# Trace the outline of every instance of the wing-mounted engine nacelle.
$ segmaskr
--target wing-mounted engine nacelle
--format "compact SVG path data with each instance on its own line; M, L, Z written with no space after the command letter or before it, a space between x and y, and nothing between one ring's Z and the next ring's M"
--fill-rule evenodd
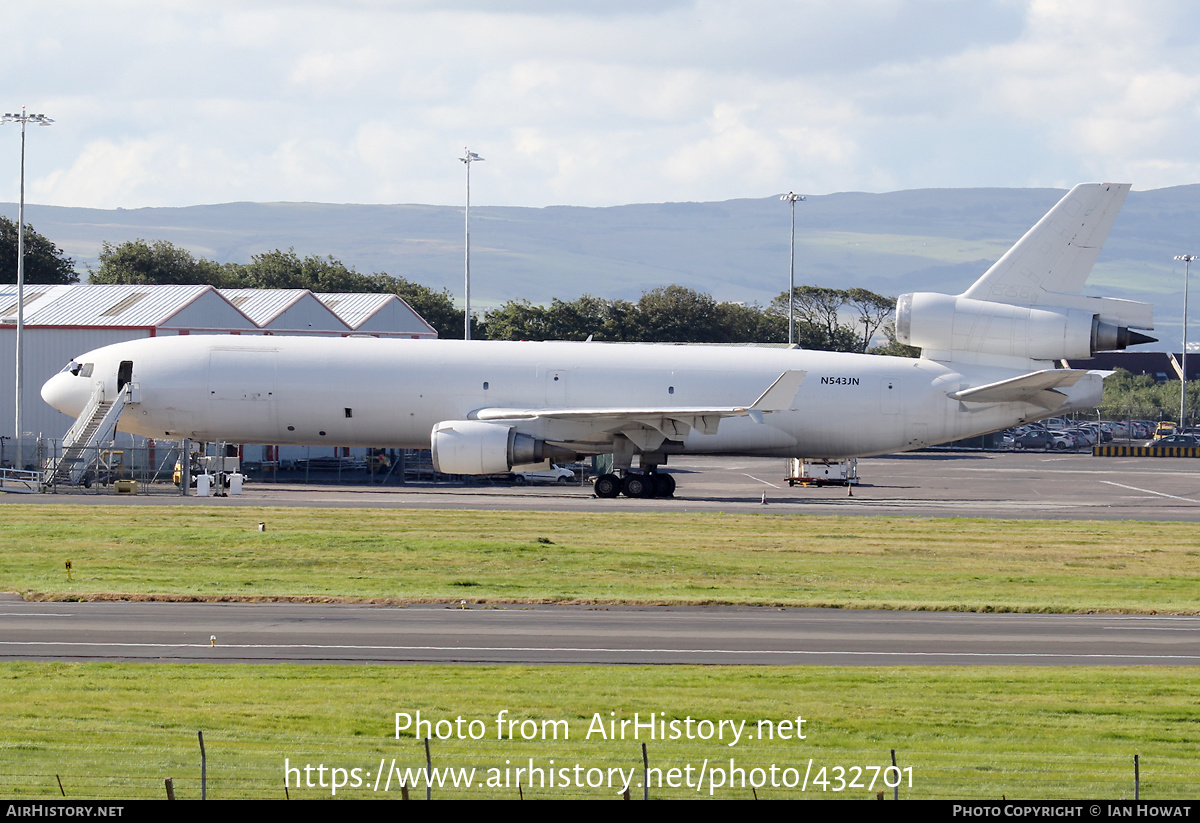
M921 348L926 355L935 359L952 351L1038 360L1085 359L1100 351L1120 350L1155 339L1104 318L1102 314L1090 310L1092 300L1100 308L1109 303L1141 308L1144 304L1100 298L1077 297L1088 308L1032 307L933 293L913 293L900 296L897 303L896 337L899 342Z
M514 466L539 463L549 459L571 460L576 457L575 453L519 432L513 426L489 422L462 420L440 422L434 426L431 435L432 460L435 468L439 473L469 475L492 474L507 472Z

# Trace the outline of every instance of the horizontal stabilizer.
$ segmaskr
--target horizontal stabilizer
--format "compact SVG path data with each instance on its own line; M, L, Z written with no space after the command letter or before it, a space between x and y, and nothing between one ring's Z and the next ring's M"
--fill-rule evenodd
M1026 402L1051 410L1059 408L1068 397L1054 389L1072 386L1089 373L1088 370L1051 369L1034 372L1005 380L948 393L950 398L964 402L987 403Z

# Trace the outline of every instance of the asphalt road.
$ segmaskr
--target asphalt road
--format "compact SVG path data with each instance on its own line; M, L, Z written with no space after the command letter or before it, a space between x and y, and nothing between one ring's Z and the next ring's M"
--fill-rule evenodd
M354 605L122 603L26 603L14 596L0 597L0 658L30 660L194 662L217 663L324 663L719 664L926 665L1200 665L1200 616L1066 615L983 614L768 608L500 606L464 609L441 606L382 607Z

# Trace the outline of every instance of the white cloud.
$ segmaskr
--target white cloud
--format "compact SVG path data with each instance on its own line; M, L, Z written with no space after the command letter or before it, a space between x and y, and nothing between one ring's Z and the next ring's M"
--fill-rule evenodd
M789 189L817 192L930 186L1033 185L1095 177L1131 179L1142 188L1195 181L1192 140L1200 107L1200 55L1190 39L1200 15L1186 0L1095 0L1084 5L1072 0L819 0L794 5L758 0L679 0L675 2L391 2L134 0L104 4L66 0L0 11L6 30L41 32L0 52L0 70L23 101L59 120L29 155L29 177L38 196L63 205L135 206L249 199L458 203L462 168L454 159L465 142L488 158L479 175L479 202L516 205L621 203L759 196ZM15 132L0 128L0 199L16 199Z

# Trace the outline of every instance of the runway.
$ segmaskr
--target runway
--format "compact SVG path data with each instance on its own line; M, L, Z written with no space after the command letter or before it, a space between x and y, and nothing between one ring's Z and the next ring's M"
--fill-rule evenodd
M706 664L890 666L902 665L1200 666L1200 616L992 614L720 607L622 607L514 606L461 609L445 606L382 607L355 605L126 603L26 603L11 595L0 597L0 658L11 660L102 661L183 663L488 664Z

